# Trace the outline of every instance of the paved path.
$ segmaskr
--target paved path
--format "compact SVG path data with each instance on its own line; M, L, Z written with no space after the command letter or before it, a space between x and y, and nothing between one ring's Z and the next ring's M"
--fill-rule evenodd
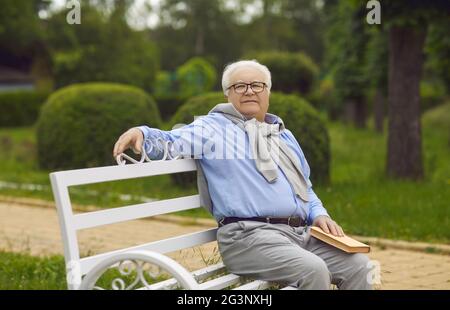
M0 202L0 249L18 252L26 252L37 255L63 254L56 209L51 208L43 208L21 204ZM381 270L381 289L450 289L450 255L429 254L424 252L373 246L369 257L380 262ZM122 223L82 231L78 234L81 253L97 253L139 244L182 234L207 229L206 224L196 225L191 223L169 222L165 220L149 219ZM216 242L212 242L203 246L171 253L169 255L190 270L201 268L212 262L216 262L219 258Z

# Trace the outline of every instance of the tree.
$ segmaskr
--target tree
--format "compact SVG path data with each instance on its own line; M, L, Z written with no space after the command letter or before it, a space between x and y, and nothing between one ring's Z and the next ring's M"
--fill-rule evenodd
M427 68L440 78L445 86L447 93L450 93L450 57L447 56L450 55L450 37L447 32L450 28L450 19L441 18L436 20L431 21L428 30L426 47L425 48L427 58L426 63Z
M105 81L129 84L148 90L153 86L154 81L158 67L158 59L156 47L143 32L134 31L128 26L125 16L131 1L117 1L112 9L100 11L99 7L90 6L88 2L83 3L82 16L82 21L80 25L69 25L66 21L66 11L64 10L51 16L47 22L49 44L52 48L53 72L57 87L61 87L69 84L90 81Z
M388 86L389 124L387 166L387 175L397 178L420 179L424 177L421 138L420 109L420 83L424 58L424 47L427 31L427 24L432 20L443 18L448 18L449 9L447 1L412 1L401 0L383 2L382 7L384 19L388 23L389 39L389 79Z
M370 81L371 85L374 90L373 105L373 109L375 128L377 132L382 133L383 131L384 118L386 113L387 102L388 71L388 42L387 33L384 29L372 27L372 28L368 51L368 57L367 72L366 74L370 76Z
M339 110L332 113L343 115L346 120L353 122L356 127L364 127L366 122L367 112L366 96L369 78L366 71L366 54L368 38L368 34L365 24L365 5L355 5L347 1L342 1L334 3L330 2L325 7L325 16L327 14L328 28L326 36L327 52L325 63L334 78L336 94L338 106L333 108Z
M35 78L39 88L39 78L48 74L47 72L50 65L49 55L49 51L46 45L44 31L38 15L39 11L47 7L49 3L43 0L19 0L15 1L6 1L2 2L0 12L0 64L15 68L24 71L30 71Z
M324 47L323 35L324 27L323 5L321 1L313 0L304 0L300 1L296 0L282 0L281 15L291 21L295 35L293 39L288 42L288 50L293 51L302 50L312 57L316 62L320 63L323 57Z
M237 17L232 9L225 8L225 0L185 0L181 1L175 0L161 0L157 13L161 18L159 26L150 32L153 39L158 42L161 51L161 59L162 67L166 70L172 70L194 56L202 56L215 65L217 69L222 69L224 64L237 58L240 54L241 48L239 42L236 21Z
M261 8L259 12L249 21L242 24L241 29L243 39L241 43L245 54L250 52L273 51L281 51L296 52L301 51L307 54L317 62L322 61L323 47L323 42L321 33L323 26L323 20L322 9L319 1L315 0L255 0L251 1L244 1L241 5L241 10L244 11L246 6Z

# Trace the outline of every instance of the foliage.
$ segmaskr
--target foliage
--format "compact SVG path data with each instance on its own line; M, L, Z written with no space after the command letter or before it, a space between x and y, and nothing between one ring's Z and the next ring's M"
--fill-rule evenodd
M48 22L48 41L53 51L52 55L53 63L53 72L57 87L61 87L69 84L92 81L103 81L130 84L148 90L153 86L158 64L158 58L155 45L147 39L144 33L131 30L124 20L113 13L110 17L106 17L93 7L86 4L83 8L83 23L75 26L67 24L65 11L53 15Z
M330 68L333 73L337 100L342 110L347 101L363 102L366 94L368 82L368 76L365 71L366 67L366 51L368 38L364 24L365 22L362 16L365 14L364 7L359 6L353 7L348 1L342 1L334 8L333 25L331 29L336 35L329 34L328 43L334 48L331 48L329 61L333 61ZM339 29L333 31L333 26Z
M222 0L211 1L209 0L162 0L156 9L157 14L161 17L160 23L157 28L151 31L151 37L158 42L160 49L164 51L161 55L161 65L166 70L175 70L178 65L195 56L206 57L218 69L225 63L240 56L240 48L241 37L236 22L236 18L235 11L226 5L226 1Z
M183 98L187 98L209 91L211 91L216 82L217 78L217 74L213 66L203 59L199 57L194 57L188 61L178 68L177 67L176 75L179 88L179 96Z
M450 57L447 56L450 54L450 37L448 34L448 29L450 29L450 20L445 18L443 19L438 19L431 22L428 31L427 40L425 48L426 56L425 71L432 72L438 78L439 78L446 87L446 93L450 94Z
M423 79L420 84L421 110L422 112L434 107L442 102L442 98L445 98L446 94L446 87L441 80L437 79L432 80L430 79Z
M45 101L49 94L45 92L29 91L13 91L11 92L0 92L0 127L11 127L32 125L37 120L40 108Z
M87 83L85 84L76 84L63 88L52 94L44 105L37 126L38 155L40 167L50 169L64 169L100 166L113 164L112 149L117 138L128 128L144 124L150 124L156 127L161 125L159 113L154 100L143 91L137 88L118 84L98 83Z
M37 45L43 41L44 37L43 27L40 24L37 14L38 10L48 5L44 0L17 0L15 1L9 1L2 3L2 8L0 11L0 53L3 57L12 56L21 56L23 60L31 56L36 50ZM8 59L13 61L16 59Z
M164 120L170 119L181 104L189 98L196 95L207 92L212 90L217 80L217 74L215 68L206 60L200 57L193 57L181 66L177 68L176 72L161 71L157 74L157 78L154 90L154 94L156 99L162 116Z
M318 67L308 55L300 52L295 53L279 52L264 52L260 53L250 53L246 58L254 58L268 67L271 72L272 78L272 90L287 93L296 93L305 96L310 92L318 74Z

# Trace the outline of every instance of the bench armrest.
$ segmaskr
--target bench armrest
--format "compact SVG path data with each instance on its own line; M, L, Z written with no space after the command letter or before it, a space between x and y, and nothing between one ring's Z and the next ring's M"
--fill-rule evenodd
M136 288L151 289L152 283L148 283L148 278L153 279L160 275L154 274L147 267L155 267L159 270L164 270L165 274L168 274L176 280L181 288L190 290L199 289L199 285L192 275L181 265L169 257L160 253L146 250L124 252L107 258L100 262L83 278L80 289L84 290L89 289L105 289L96 285L99 279L110 269L114 268L119 272L119 276L115 276L111 283L112 289L120 290L123 289L136 289Z

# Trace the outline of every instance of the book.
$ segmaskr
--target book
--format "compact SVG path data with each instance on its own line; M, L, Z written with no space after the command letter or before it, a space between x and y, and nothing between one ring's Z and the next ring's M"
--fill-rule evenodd
M324 242L342 250L348 253L366 253L370 252L370 246L360 242L356 240L345 235L342 237L335 236L331 234L324 232L321 228L314 226L310 227L310 232L312 236Z

